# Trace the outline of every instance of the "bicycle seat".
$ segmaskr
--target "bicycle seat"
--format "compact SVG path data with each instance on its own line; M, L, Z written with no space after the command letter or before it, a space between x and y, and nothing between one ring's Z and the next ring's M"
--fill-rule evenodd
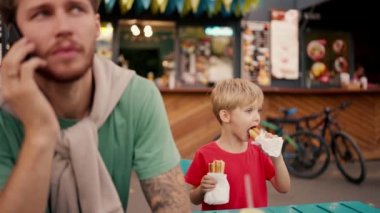
M287 117L292 115L296 113L297 112L297 108L295 107L291 107L293 108L283 108L279 110L283 113L284 117Z

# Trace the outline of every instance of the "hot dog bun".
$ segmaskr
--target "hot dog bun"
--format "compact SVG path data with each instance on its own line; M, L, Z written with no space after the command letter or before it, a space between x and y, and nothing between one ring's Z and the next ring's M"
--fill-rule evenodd
M260 128L256 127L249 129L249 134L251 138L255 140L257 136L258 137L260 133Z

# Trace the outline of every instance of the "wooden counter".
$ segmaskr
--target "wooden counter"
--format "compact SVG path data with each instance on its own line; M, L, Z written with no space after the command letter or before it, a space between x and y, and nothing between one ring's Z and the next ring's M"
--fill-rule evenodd
M262 116L263 120L268 115L280 115L279 108L284 107L297 107L299 115L308 114L321 111L324 106L335 106L346 100L350 100L353 104L345 111L340 113L338 117L341 127L355 138L363 151L366 159L380 159L380 89L360 90L328 89L295 89L273 88L264 88L265 100ZM219 134L219 125L212 112L209 96L211 89L195 89L167 90L161 89L168 115L170 123L176 143L181 153L183 158L192 158L194 153L197 148L207 143Z

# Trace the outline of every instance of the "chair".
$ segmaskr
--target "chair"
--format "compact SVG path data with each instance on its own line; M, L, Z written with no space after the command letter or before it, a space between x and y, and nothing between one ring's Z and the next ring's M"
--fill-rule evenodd
M184 174L186 174L190 165L192 161L193 160L185 159L181 159L180 164L182 170Z

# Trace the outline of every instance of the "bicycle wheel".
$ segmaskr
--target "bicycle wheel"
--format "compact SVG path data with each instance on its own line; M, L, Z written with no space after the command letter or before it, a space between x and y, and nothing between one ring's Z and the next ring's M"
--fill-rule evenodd
M332 145L331 143L333 153L335 158L336 164L338 168L347 180L353 183L359 184L364 181L366 176L366 172L365 161L363 155L354 139L347 134L342 132L337 132L339 133L335 133L332 139Z
M285 163L286 163L289 173L297 177L310 179L318 176L322 174L327 168L329 163L330 157L329 148L325 142L323 138L309 131L302 130L295 133L289 137L284 137L284 143L282 151Z

